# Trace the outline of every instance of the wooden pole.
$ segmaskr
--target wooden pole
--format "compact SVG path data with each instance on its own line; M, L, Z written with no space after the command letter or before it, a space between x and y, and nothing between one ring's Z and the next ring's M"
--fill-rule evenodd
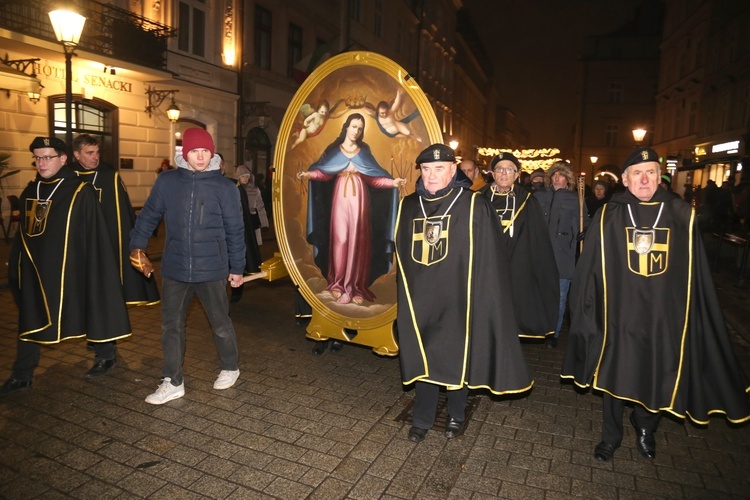
M585 199L585 173L582 171L578 178L578 184L579 210L579 235L584 229L584 221ZM583 239L579 243L579 252L582 252L583 248Z

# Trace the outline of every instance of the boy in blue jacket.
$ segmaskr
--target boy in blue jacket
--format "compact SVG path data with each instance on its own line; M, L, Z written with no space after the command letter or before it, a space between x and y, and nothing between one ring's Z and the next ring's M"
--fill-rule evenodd
M213 389L223 390L233 386L239 377L237 340L233 324L229 316L229 303L226 291L226 281L234 288L241 285L245 259L244 225L239 194L235 184L220 173L220 156L214 154L214 141L206 130L195 127L186 129L183 135L183 153L175 157L176 169L164 172L157 177L151 193L139 214L130 238L131 264L148 277L154 270L145 252L148 240L164 216L166 236L162 260L162 346L164 358L161 385L144 400L151 404L161 404L182 397L185 393L182 367L185 347L185 322L187 310L194 294L198 296L210 320L221 369Z

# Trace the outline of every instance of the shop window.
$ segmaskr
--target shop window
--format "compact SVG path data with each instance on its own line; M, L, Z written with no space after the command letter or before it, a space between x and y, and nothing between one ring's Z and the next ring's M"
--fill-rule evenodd
M96 98L89 100L85 100L80 96L74 96L72 107L72 131L73 137L79 134L86 133L96 137L102 142L101 156L104 161L118 168L119 148L119 143L116 124L119 123L119 112L117 107L106 101ZM53 135L65 141L66 135L66 112L64 95L54 95L49 98L50 113L50 125Z
M196 56L204 57L206 53L206 20L207 14L205 0L180 0L178 8L178 27L177 25L178 50L189 53Z

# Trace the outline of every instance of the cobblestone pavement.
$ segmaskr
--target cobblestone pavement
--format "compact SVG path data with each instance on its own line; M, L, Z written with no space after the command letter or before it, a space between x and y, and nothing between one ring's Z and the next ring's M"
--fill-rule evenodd
M665 417L657 433L657 459L643 459L634 448L634 432L627 424L624 442L611 463L597 463L591 455L601 431L600 396L578 392L558 379L566 336L557 350L528 342L523 350L537 383L530 395L518 399L494 398L482 393L464 436L448 442L439 428L429 432L425 441L417 445L407 439L408 424L398 420L414 394L401 388L398 360L376 356L368 349L348 345L341 352L311 355L312 343L293 319L293 286L287 278L276 282L255 282L247 286L241 303L231 305L241 351L241 375L236 387L221 392L211 389L219 368L207 320L197 300L189 311L185 376L186 396L162 406L147 405L143 400L160 382L160 307L130 308L134 336L118 344L118 365L108 376L92 380L82 378L94 358L81 340L44 348L32 389L0 400L0 498L333 498L497 498L529 499L600 498L750 498L750 426L733 427L716 417L707 429ZM732 286L737 274L718 273L717 283L731 328L733 343L746 371L750 374L750 345L747 334L747 291ZM0 382L7 378L14 357L17 311L7 288L0 288ZM7 254L7 244L0 242L2 257ZM158 256L158 238L150 253Z

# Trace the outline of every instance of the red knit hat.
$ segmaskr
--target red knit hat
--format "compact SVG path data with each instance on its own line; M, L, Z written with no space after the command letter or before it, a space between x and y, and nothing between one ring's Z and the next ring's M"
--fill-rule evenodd
M182 153L183 157L187 162L187 154L192 150L200 148L208 149L213 157L215 149L213 140L210 134L204 129L196 127L186 128L183 134L182 143Z

